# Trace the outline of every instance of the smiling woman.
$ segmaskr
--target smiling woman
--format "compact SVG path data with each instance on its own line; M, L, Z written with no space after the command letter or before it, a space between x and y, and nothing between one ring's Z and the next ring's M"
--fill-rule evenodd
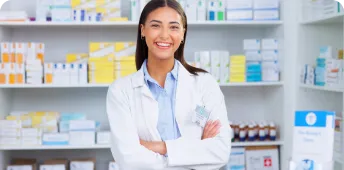
M136 170L145 169L149 170L164 169L182 170L187 169L205 169L210 170L219 169L228 162L231 146L230 131L224 97L216 80L208 73L201 69L193 67L187 64L184 58L184 48L187 30L187 18L179 3L174 0L151 0L143 9L138 27L138 32L136 54L136 65L138 72L115 81L109 88L107 98L107 114L109 119L112 135L112 141L111 150L114 157L121 169L131 169Z

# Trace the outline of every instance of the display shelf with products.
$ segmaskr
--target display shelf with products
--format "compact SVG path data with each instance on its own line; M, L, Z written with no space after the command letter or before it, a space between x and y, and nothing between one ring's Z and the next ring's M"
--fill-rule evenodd
M233 20L236 15L230 15L232 20L211 20L206 19L201 21L192 19L188 11L188 21L189 27L185 47L185 56L187 61L194 62L196 52L206 52L213 53L217 51L225 51L229 53L228 58L232 57L232 62L238 64L233 67L240 67L239 71L228 66L228 82L218 82L225 98L229 120L247 121L256 120L266 120L273 121L278 127L278 138L273 141L255 141L233 142L232 147L269 146L278 148L281 158L279 165L280 169L284 170L287 166L284 160L289 157L287 153L289 136L285 135L289 128L289 122L283 119L290 117L285 108L289 108L287 100L289 95L290 79L289 65L291 58L289 54L290 38L289 28L292 22L288 17L288 12L294 8L283 1L270 0L272 6L276 7L276 1L279 8L274 10L258 9L264 12L274 12L269 15L260 12L257 17L262 20L254 19L258 7L252 7L252 20ZM47 63L68 63L67 54L92 54L91 43L136 42L137 22L130 19L130 2L121 0L121 17L128 17L127 21L82 22L78 21L42 21L38 20L29 22L0 22L0 42L35 42L44 44L44 63L29 64L36 72L29 69L24 70L32 75L41 76L41 72L37 73ZM105 101L108 87L115 79L111 72L110 77L98 79L96 72L104 70L96 69L87 70L87 80L93 79L93 82L60 84L46 84L44 72L42 74L42 79L33 78L30 83L14 84L4 83L0 84L0 119L4 119L14 111L43 111L52 110L63 113L84 113L88 119L96 121L103 125L104 130L109 130L109 124L106 112L106 105ZM76 158L81 155L94 157L98 160L110 160L112 157L109 144L102 145L90 144L82 146L28 146L24 145L16 146L0 146L0 165L8 165L11 159L17 157L46 159L42 155L52 159L58 157ZM36 16L36 6L26 1L12 0L2 10L10 10L14 11L25 10L29 16ZM70 73L67 77L65 70L57 70L57 81L75 79L75 75ZM213 68L209 72L218 80L218 68L215 63ZM96 169L104 169L108 164L96 164ZM264 17L275 16L273 20L264 19ZM113 62L105 64L112 68ZM247 60L241 56L248 56Z

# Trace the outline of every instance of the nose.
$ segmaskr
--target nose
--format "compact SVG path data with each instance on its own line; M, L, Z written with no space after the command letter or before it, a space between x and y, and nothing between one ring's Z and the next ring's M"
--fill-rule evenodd
M163 27L165 28L161 29L160 38L164 40L168 39L169 37L169 29L167 27Z

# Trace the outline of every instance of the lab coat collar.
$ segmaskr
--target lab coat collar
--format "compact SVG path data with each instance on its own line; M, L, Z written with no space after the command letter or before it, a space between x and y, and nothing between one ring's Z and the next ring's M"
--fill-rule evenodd
M135 88L136 88L144 86L145 82L144 78L144 74L143 67L141 67L141 69L137 71L134 75L132 79L134 89ZM178 75L178 79L181 81L183 81L183 79L188 78L190 76L192 76L192 74L186 70L186 68L180 63L181 62L177 60L178 64L179 64Z

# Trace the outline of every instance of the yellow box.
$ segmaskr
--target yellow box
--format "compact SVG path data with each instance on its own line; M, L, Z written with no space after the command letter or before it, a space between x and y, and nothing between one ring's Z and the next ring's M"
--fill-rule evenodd
M33 116L31 117L32 121L32 127L35 128L45 128L55 130L55 127L57 127L57 123L58 117L54 116L50 116L52 115L48 116ZM43 131L46 132L54 132L49 130L50 131Z
M229 80L230 78L230 82L245 82L246 80L246 75L244 74L231 74Z
M66 61L67 63L71 63L81 61L87 60L89 56L87 53L79 53L75 54L67 54L66 57Z
M96 8L100 6L105 4L105 0L71 0L71 5L73 9L83 9ZM85 2L82 2L83 1Z
M239 65L235 66L230 66L230 74L243 73L243 75L246 71L246 69L245 65Z
M136 72L136 69L131 69L133 70L127 69L129 70L126 69L124 70L115 70L115 77L116 79L119 78L127 76Z
M102 20L105 21L109 21L109 19L114 18L120 18L121 16L121 9L119 8L97 8L96 12L99 13L103 14L102 15Z
M115 52L115 47L114 43L108 42L91 42L89 45L89 52L90 58L97 57L101 57L106 56Z
M136 70L136 64L131 62L122 62L120 63L115 63L115 67L114 69L118 70L122 70L122 69L126 70L127 69L132 70Z
M20 120L22 124L22 128L31 128L32 126L32 124L31 117L27 115L23 115L19 116L8 116L7 115L6 120Z
M115 45L115 52L116 60L121 60L122 58L129 59L134 58L136 51L136 43L134 42L116 42Z
M238 61L241 60L239 61L246 60L246 56L244 55L234 55L230 56L230 61Z
M117 22L129 21L128 17L112 17L108 18L102 20L104 21Z
M112 78L105 78L100 77L96 78L91 78L89 79L89 83L98 84L107 84L111 83L116 79Z
M237 78L230 78L229 82L235 83L236 82L244 82L247 80L245 78L241 79Z

